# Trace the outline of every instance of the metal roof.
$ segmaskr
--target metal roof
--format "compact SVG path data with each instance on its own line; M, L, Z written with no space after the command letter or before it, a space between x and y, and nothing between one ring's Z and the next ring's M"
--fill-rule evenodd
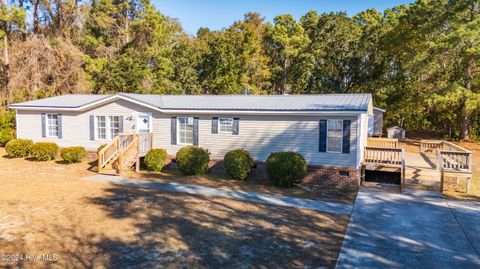
M68 94L66 95L58 96L54 97L41 99L13 104L9 105L13 108L20 107L44 107L67 108L78 108L101 100L108 97L113 95L105 95L83 94Z
M138 102L155 107L161 110L221 110L244 111L367 111L371 100L371 94L334 94L312 95L157 95L135 94L120 93L115 95L67 95L20 103L12 104L10 108L66 108L80 108L93 103L102 103L102 100L108 101L116 97Z

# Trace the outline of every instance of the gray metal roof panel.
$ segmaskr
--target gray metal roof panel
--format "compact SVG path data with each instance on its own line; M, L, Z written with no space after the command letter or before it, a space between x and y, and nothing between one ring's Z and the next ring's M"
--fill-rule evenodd
M249 111L367 111L371 98L371 94L335 94L313 95L152 95L119 93L118 95L165 110L226 110ZM65 95L56 97L49 98L14 104L11 107L43 107L66 108L78 108L109 97L114 95Z
M94 102L96 102L113 95L104 95L82 94L68 94L65 95L47 98L30 101L12 104L12 106L17 107L17 106L22 107L24 106L29 107L45 107L66 108L76 108L84 106Z
M130 94L120 94L122 95L141 102L167 110L247 110L270 111L354 111L364 111L368 110L368 106L371 99L371 94L336 94L314 95L152 95Z

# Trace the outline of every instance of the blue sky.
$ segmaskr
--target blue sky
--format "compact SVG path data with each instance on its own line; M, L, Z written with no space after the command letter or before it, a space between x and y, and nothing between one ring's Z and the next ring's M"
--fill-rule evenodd
M354 15L360 11L372 8L382 11L387 8L402 4L414 2L413 0L222 0L151 0L160 12L171 17L179 19L185 31L191 34L195 34L199 27L207 27L213 30L219 30L232 24L234 21L242 19L244 14L248 12L258 12L270 22L276 15L285 14L292 14L298 19L307 12L314 9L320 13L334 11L346 11L350 16Z

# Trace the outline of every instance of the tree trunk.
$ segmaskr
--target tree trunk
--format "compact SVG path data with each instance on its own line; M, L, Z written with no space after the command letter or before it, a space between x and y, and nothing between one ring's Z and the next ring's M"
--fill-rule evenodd
M38 33L39 29L39 18L38 11L39 1L41 0L34 0L33 3L33 31L36 35Z
M3 66L4 86L5 98L6 106L8 107L10 99L9 81L10 75L9 57L8 48L8 36L6 32L3 38L4 51L3 56Z
M462 119L461 134L461 138L464 140L469 140L469 125L470 121L468 113L464 112L463 111Z
M285 57L283 69L283 83L282 88L283 94L287 94L289 93L288 88L288 80L287 78L288 74L289 60L288 56L286 57Z

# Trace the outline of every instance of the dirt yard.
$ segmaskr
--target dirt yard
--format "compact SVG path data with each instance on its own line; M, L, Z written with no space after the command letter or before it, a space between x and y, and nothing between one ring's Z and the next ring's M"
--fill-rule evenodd
M321 200L325 201L352 204L355 200L357 191L332 188L325 188L298 184L290 188L285 188L277 187L271 183L268 179L249 179L244 181L240 180L233 180L228 178L228 176L211 175L201 176L184 176L177 170L170 170L164 169L162 173L143 171L136 173L132 171L125 175L132 178L137 178L146 180L164 182L173 182L190 184L194 184L218 188L222 188L246 191L281 195L294 197Z
M235 268L316 267L334 268L348 222L349 217L291 208L270 206L224 199L216 199L123 187L80 180L84 176L91 175L88 163L69 165L53 162L38 162L0 157L0 268L129 268L179 268L213 268L226 267ZM0 148L0 156L4 156L4 150Z

